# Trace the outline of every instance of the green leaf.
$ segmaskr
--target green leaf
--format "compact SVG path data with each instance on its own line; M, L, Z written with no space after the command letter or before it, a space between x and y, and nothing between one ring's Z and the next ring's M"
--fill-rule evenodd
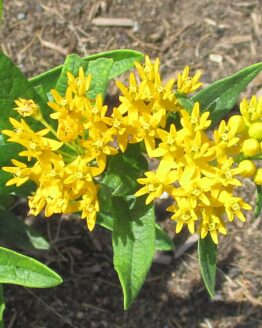
M156 231L155 248L156 250L163 251L170 251L174 249L174 245L173 242L164 230L157 224L155 226Z
M0 286L0 328L4 328L3 314L5 309L5 305L4 296L3 287L1 283Z
M0 193L0 209L6 209L10 207L14 204L15 200L15 196L13 195L1 195Z
M0 232L0 238L4 240L11 245L25 249L32 250L36 249L41 250L45 250L49 249L49 245L47 241L37 232L32 228L27 225L22 221L18 219L15 215L6 210L0 209L0 223L1 227Z
M62 283L62 278L56 273L45 265L36 260L32 258L2 247L0 247L0 283L4 283L20 285L25 287L38 288L46 288L56 286Z
M88 97L91 99L95 99L97 95L101 94L104 98L105 97L109 79L109 76L110 70L113 64L113 59L100 58L99 59L93 60L89 62L88 68L86 73L91 75L92 77L90 89L88 93Z
M113 235L114 267L118 274L123 291L124 297L124 309L128 309L133 301L134 301L144 282L147 274L151 266L154 254L155 246L155 220L154 205L144 205L144 199L137 199L131 207L128 202L122 198L118 197L112 199L113 219Z
M83 58L83 60L87 63L92 60L95 60L99 58L105 58L113 60L113 64L109 76L109 80L121 74L130 69L134 66L134 61L141 61L144 56L141 52L139 52L132 50L123 50L115 50L107 52L104 52L96 54ZM42 89L47 93L53 88L55 88L58 79L62 71L63 65L61 65L30 79L31 86L36 87L41 85Z
M48 115L50 111L37 93L23 74L19 69L7 56L0 52L0 86L1 84L0 93L0 129L6 129L12 127L11 123L9 121L10 116L20 119L20 115L12 109L15 107L15 100L21 97L27 99L31 99L35 101L41 108L44 114ZM29 119L31 128L38 127L39 123L32 119Z
M204 239L199 238L198 244L198 248L199 260L201 271L202 277L204 281L205 285L210 296L213 298L215 293L216 271L216 263L217 251L217 247L214 243L209 233Z
M61 73L59 77L55 86L55 88L61 95L65 95L67 87L67 80L68 82L67 76L67 72L71 72L74 76L78 76L79 68L82 66L85 72L88 66L88 63L84 61L81 57L75 54L71 55L67 56L64 64L62 67Z
M260 215L262 207L262 186L257 185L256 188L257 186L257 195L256 202L255 211L254 213L256 219L259 215Z
M103 184L107 185L112 191L111 192L112 196L121 196L132 195L137 191L138 187L137 178L141 177L143 171L147 169L148 165L146 160L142 154L141 155L140 145L130 145L125 153L123 155L122 153L111 157L109 161L108 169L103 180Z
M80 66L81 68L82 66L85 72L85 75L92 74L92 79L90 89L88 93L89 98L95 99L98 94L105 95L108 83L109 75L110 70L113 64L113 59L99 58L88 62L83 59L77 55L68 55L62 69L62 71L60 75L55 88L61 95L65 95L67 87L68 78L67 77L67 72L71 72L74 76L78 76Z
M199 102L201 106L202 111L210 111L211 115L212 123L214 124L220 121L233 107L237 101L240 94L245 88L255 77L262 69L262 62L249 66L239 71L231 76L225 78L217 81L211 84L199 92L191 98L193 102Z
M42 100L36 92L31 86L24 75L22 73L12 62L7 56L0 52L0 86L1 84L0 93L0 129L8 129L12 127L9 121L10 116L20 119L20 117L14 109L15 105L14 101L20 97L28 99L33 99L41 108L46 115L48 115L48 110ZM21 148L17 145L8 143L5 142L5 137L1 136L0 151L0 167L5 165L10 166L11 159L18 159L18 152ZM9 193L16 188L5 187L6 181L10 178L10 174L0 171L0 193ZM39 123L29 118L30 126L35 129L39 128Z
M174 245L173 242L163 229L157 224L155 224L155 250L158 251L170 251L174 249ZM111 215L112 214L107 213L99 212L97 216L97 223L103 227L111 231L113 231L113 219Z

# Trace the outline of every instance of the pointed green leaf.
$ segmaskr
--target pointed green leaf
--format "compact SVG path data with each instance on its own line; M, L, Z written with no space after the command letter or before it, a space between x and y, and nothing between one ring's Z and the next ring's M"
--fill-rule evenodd
M88 93L88 97L92 99L95 99L97 95L101 95L105 97L108 85L109 77L110 70L113 64L113 59L100 58L95 60L90 61L88 65L87 74L91 74L92 78L90 89Z
M67 72L71 72L74 76L78 76L79 68L82 66L85 72L88 66L88 62L86 62L79 56L75 54L71 55L67 56L64 64L62 67L61 73L54 88L62 95L66 95L65 94L67 87L67 80L68 82L67 76Z
M214 82L207 87L203 89L191 98L193 102L199 102L201 106L202 111L210 111L211 115L212 123L214 124L220 121L233 107L237 101L240 94L262 69L262 62L249 66L239 71L231 76L225 78Z
M0 285L0 328L4 328L4 324L3 315L5 309L5 305L4 296L3 287L1 283Z
M0 52L0 86L1 84L0 93L0 129L7 129L12 128L9 118L11 116L19 119L21 118L18 113L12 109L15 107L15 100L20 97L28 99L33 99L41 108L47 116L49 112L42 100L19 69L7 56ZM18 150L21 149L18 145L11 144L5 142L5 138L1 134L0 153L0 166L10 166L11 162L11 159L18 159ZM6 181L10 178L10 174L0 171L0 189L1 193L9 193L15 188L5 187ZM39 129L39 123L29 118L30 125L34 128Z
M32 258L2 247L0 247L0 283L4 283L20 285L25 287L38 288L46 288L56 286L62 283L62 278L56 273L45 265L36 260Z
M99 58L105 58L113 60L113 64L110 71L109 80L121 74L130 69L134 66L134 61L140 61L143 59L144 55L140 52L132 50L128 50L122 49L124 50L115 50L107 52L104 52L96 54L83 58L83 60L87 63L92 60L95 60ZM63 65L61 65L30 79L31 86L36 87L41 85L42 89L47 93L53 88L55 88L58 79L61 73Z
M205 285L210 296L213 298L215 293L216 271L217 246L214 243L209 233L204 239L199 238L198 244L198 248L199 260L201 271L202 277L204 281Z
M123 154L121 153L110 158L109 161L108 169L102 182L109 187L112 191L112 196L122 196L131 195L135 193L138 189L137 178L141 177L143 171L147 169L148 165L147 161L141 153L140 144L134 145L129 145L127 151Z
M147 274L151 266L154 254L155 246L155 220L154 205L145 205L143 200L140 197L131 207L128 202L122 198L117 197L112 199L113 211L113 233L114 267L118 274L123 291L124 297L124 308L128 309L133 301L134 301L144 282Z
M22 221L18 219L15 215L10 212L6 210L0 209L0 223L1 227L0 232L0 238L6 241L8 244L25 249L32 250L36 249L41 250L45 250L49 249L49 245L47 241L36 231L32 228L27 225Z
M90 61L86 61L77 55L68 55L62 69L62 71L59 77L55 88L61 95L65 95L68 80L67 76L67 72L71 72L74 76L78 76L80 66L84 68L85 75L92 74L92 79L90 89L88 93L89 98L95 99L98 94L105 95L108 83L109 75L110 70L113 64L113 60L105 58L99 58L95 60Z
M50 112L47 107L34 89L23 74L19 69L7 56L0 52L0 86L1 84L0 93L0 129L6 129L12 126L9 120L10 116L17 118L21 118L19 114L12 109L16 106L14 101L20 97L27 99L31 99L35 101L41 108L44 114L48 115ZM29 126L37 127L40 125L33 119L29 120L32 124Z
M257 184L257 190L256 203L254 215L256 219L260 214L262 209L262 186L258 186Z
M155 224L155 250L158 251L170 251L174 249L174 245L173 242L164 230L157 224ZM97 216L97 223L101 226L111 231L113 231L113 219L111 214L105 213L104 213L100 211Z

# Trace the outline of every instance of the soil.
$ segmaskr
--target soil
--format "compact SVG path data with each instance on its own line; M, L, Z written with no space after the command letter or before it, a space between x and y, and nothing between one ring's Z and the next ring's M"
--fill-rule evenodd
M261 279L262 271L261 232L261 217L255 220L250 216L245 223L236 223L226 238L221 238L219 249L216 295L214 300L210 300L201 280L197 259L196 242L191 242L187 233L175 237L174 227L159 204L158 211L162 218L162 224L174 240L176 247L175 251L157 255L144 286L129 311L123 311L120 285L112 264L112 251L110 234L99 226L91 235L87 230L83 221L66 217L47 220L40 217L36 219L27 218L27 204L20 201L14 209L21 218L31 222L52 244L49 252L26 252L45 263L62 275L64 283L56 288L39 290L9 285L5 286L6 305L5 320L7 328L104 328L174 328L257 328L262 327L262 297ZM129 48L139 50L153 57L160 57L163 76L169 78L189 64L193 70L201 69L203 73L202 81L208 83L233 73L243 67L262 60L261 0L232 1L220 0L183 1L169 0L158 1L146 0L79 1L74 0L62 1L17 0L4 2L4 16L1 29L0 47L21 69L27 76L31 77L63 62L67 54L76 53L82 56L118 48ZM262 77L260 74L246 90L245 95L262 94ZM254 203L254 185L248 181L243 181L246 185L244 197ZM117 18L125 18L131 27L116 26ZM110 18L110 26L101 26L98 18Z

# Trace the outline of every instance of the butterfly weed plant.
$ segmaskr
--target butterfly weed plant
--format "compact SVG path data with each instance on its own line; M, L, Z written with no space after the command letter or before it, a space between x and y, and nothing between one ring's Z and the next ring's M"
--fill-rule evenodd
M228 120L223 119L237 102L239 94L262 69L262 63L255 64L199 90L202 86L200 72L192 75L188 66L175 78L163 83L159 70L160 59L152 60L138 52L129 50L118 50L87 57L83 59L76 55L68 56L64 64L29 80L20 71L5 54L0 55L1 79L0 102L1 113L0 124L2 135L0 149L1 158L0 191L3 196L15 194L28 197L29 214L36 216L41 214L47 217L57 214L77 213L87 223L87 229L92 231L98 223L112 232L113 260L123 291L125 310L129 307L136 297L145 280L156 250L172 250L172 242L161 227L156 223L154 201L166 193L173 202L167 209L171 220L175 222L176 234L184 229L199 235L198 247L201 272L209 294L213 297L215 292L216 257L220 236L228 234L228 227L238 220L245 222L246 211L254 211L254 216L259 216L262 199L262 170L257 164L262 158L262 98L243 99L240 104L240 114L231 116ZM132 68L127 84L116 80L120 95L118 106L111 108L104 102L109 80ZM240 197L238 192L242 187L241 177L250 178L257 186L257 204L254 210L247 199ZM151 171L148 164L153 158L158 165Z

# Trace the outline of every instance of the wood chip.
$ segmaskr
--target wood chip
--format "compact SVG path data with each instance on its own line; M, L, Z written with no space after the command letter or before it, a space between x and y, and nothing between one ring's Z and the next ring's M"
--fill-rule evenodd
M215 62L221 64L223 60L223 59L222 55L218 54L211 54L210 53L209 58L212 62Z
M174 258L176 259L180 257L182 255L198 241L199 237L197 234L195 234L191 236L186 240L186 242L177 248L175 249L174 254Z
M43 40L40 36L39 38L41 45L47 48L54 50L59 53L65 56L68 55L69 51L68 50L61 46L56 44L49 41Z
M97 26L111 26L130 27L134 27L135 23L134 20L127 18L105 18L99 17L101 18L96 18L92 20L92 23Z
M223 39L223 43L230 44L238 44L246 42L250 42L252 40L252 36L250 35L236 35L231 37L225 38Z

